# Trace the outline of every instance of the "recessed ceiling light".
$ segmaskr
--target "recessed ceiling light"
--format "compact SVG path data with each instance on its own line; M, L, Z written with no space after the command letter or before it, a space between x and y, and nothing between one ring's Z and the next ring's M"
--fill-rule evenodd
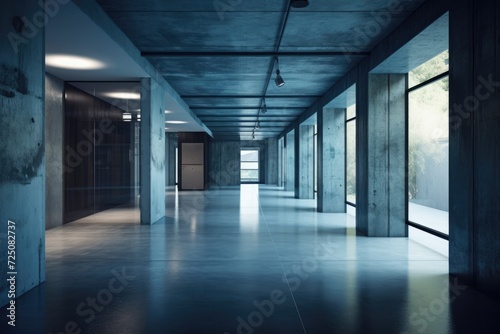
M309 1L307 0L291 0L291 6L295 8L303 8L308 6L309 5Z
M174 120L170 121L166 121L165 123L170 124L185 124L188 122L184 121L179 121Z
M170 114L174 112L170 110L165 110L165 114Z
M140 98L141 97L139 93L129 92L111 92L107 93L104 93L105 96L116 99L135 100L139 100Z
M130 122L132 119L132 114L128 113L123 113L123 121Z
M78 70L90 70L101 69L107 66L105 64L97 60L85 57L69 55L54 54L50 55L46 55L45 60L47 66L52 67L69 69Z

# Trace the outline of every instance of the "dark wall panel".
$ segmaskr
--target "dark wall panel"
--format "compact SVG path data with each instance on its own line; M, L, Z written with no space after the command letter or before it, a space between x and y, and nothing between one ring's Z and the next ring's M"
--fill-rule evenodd
M132 122L123 122L121 110L80 90L69 84L65 85L65 110L64 153L65 157L64 188L64 222L67 223L86 216L129 202L132 195L130 151L131 147L131 140Z

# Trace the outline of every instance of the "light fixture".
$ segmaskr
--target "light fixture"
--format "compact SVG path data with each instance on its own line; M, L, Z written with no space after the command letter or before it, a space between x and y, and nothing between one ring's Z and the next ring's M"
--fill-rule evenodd
M165 114L170 114L174 112L170 110L165 110Z
M255 140L255 134L253 131L252 135L252 139Z
M132 114L130 113L123 113L123 121L128 122L130 122L132 119Z
M50 54L45 56L45 62L48 67L62 68L66 69L77 70L92 70L101 69L107 66L104 63L94 59L90 58L72 55L56 54Z
M276 75L275 82L278 87L282 87L285 83L285 82L281 75L280 74L279 64L279 60L276 56Z
M172 121L167 121L164 123L171 124L185 124L188 122L184 121L170 120Z
M295 8L303 8L308 6L309 5L309 1L307 0L291 0L291 6Z
M102 94L108 97L116 99L133 100L139 100L141 96L140 97L140 93L128 92L111 92L107 93Z
M266 103L264 98L264 100L263 105L261 109L262 114L268 113L267 112L267 108Z

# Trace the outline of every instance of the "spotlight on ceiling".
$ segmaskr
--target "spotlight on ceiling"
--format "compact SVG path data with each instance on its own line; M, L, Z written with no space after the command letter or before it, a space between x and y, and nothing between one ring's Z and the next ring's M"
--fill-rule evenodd
M291 0L291 6L295 8L303 8L308 6L309 5L309 1L307 0Z
M276 75L275 82L278 87L282 87L285 83L285 82L281 75L280 76L279 61L277 57L276 60Z
M262 114L268 113L267 112L267 108L265 100L264 101L263 105L261 109Z
M276 74L275 82L278 87L282 87L285 83L281 75L280 74L280 70L278 70L277 69Z

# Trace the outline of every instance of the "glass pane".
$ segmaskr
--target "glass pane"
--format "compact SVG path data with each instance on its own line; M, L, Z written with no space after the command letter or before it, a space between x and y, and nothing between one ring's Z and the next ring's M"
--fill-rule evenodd
M258 181L259 179L258 170L243 170L242 168L241 173L241 179L244 181Z
M253 150L251 151L241 151L241 161L258 161L258 150Z
M409 220L448 234L448 219L449 159L448 150L449 146L448 123L448 96L449 90L448 79L447 77L409 93L409 135L408 160Z
M447 50L432 59L426 62L408 73L409 87L412 87L428 80L432 78L449 70L448 60L449 58L449 54L448 50Z
M356 120L353 120L346 123L346 200L354 204L356 203Z
M259 182L259 150L241 150L241 182Z
M253 169L258 170L258 162L241 162L241 169Z
M354 104L352 105L346 109L346 120L352 119L352 118L356 117L356 104Z

